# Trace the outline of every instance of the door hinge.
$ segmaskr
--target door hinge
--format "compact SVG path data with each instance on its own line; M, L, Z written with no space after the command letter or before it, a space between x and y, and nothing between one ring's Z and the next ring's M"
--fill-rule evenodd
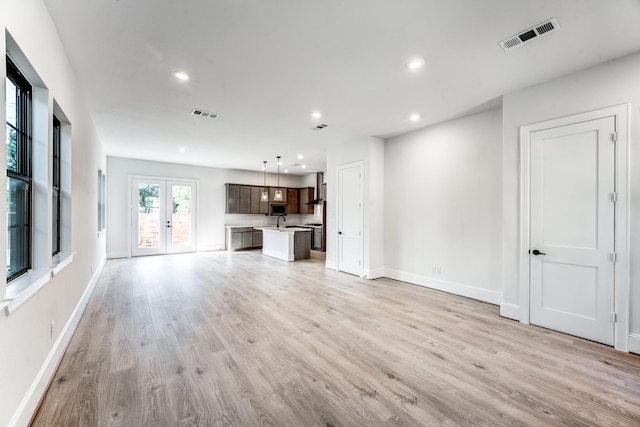
M611 141L613 142L617 142L617 132L612 132L611 135Z
M617 192L613 192L611 196L612 197L612 201L615 202L617 202Z
M612 260L613 263L617 262L617 254L616 252L612 252L611 256Z
M616 323L617 321L617 313L613 312L614 313L610 313L610 318L611 322Z

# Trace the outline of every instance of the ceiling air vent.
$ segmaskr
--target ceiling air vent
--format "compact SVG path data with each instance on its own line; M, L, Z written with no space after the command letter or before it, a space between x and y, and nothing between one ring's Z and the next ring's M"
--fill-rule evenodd
M559 28L559 24L555 18L553 18L536 26L526 30L517 35L511 37L498 43L503 50L506 51L518 46L530 40L546 34Z
M329 125L323 124L319 124L321 125L318 125L312 128L312 130L321 130L327 127Z
M204 110L196 108L192 110L192 115L194 115L206 118L212 119L216 119L220 116L219 115L211 112L204 111Z

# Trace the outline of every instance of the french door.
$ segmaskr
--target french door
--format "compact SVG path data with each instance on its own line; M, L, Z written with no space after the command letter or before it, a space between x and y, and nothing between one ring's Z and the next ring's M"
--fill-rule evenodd
M157 255L172 253L192 252L196 251L196 183L192 181L173 181L158 179L134 178L132 182L131 194L132 242L131 256Z

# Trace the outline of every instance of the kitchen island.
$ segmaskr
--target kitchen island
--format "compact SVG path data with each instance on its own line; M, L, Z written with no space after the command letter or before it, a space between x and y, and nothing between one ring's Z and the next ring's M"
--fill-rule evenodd
M300 227L257 227L255 228L263 231L262 254L286 261L293 261L310 258L311 238L312 229Z

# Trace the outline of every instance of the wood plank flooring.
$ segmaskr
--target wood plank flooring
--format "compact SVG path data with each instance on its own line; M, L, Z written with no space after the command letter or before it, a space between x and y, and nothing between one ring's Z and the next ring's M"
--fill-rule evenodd
M321 258L288 263L250 252L219 252L109 260L88 307L31 425L36 426L387 426L640 426L640 357L566 335L500 318L496 306L387 279L369 281L325 269Z

